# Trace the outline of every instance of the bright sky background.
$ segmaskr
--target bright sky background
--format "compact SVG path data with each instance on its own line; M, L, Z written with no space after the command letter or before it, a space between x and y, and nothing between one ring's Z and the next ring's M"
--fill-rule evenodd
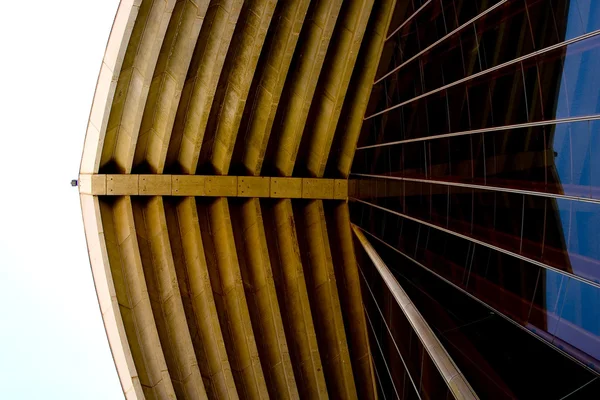
M0 32L0 218L0 399L123 399L122 393L104 330L93 284L84 235L77 188L70 187L70 180L77 177L89 112L103 54L119 0L2 1Z

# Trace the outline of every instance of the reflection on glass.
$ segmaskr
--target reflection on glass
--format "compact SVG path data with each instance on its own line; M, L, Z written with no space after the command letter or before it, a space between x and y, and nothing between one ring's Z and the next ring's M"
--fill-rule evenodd
M600 304L600 292L580 281L574 279L570 279L566 288L566 292L560 315L560 319L557 323L554 342L555 344L559 341L568 343L590 356L587 362L592 364L598 369L598 360L600 360L600 316L594 306Z
M600 150L600 121L594 120L523 128L397 144L388 146L357 150L352 173L359 173L474 184L503 188L512 188L586 198L600 198L600 161L595 156Z
M363 145L370 145L402 140L480 129L574 117L584 117L600 114L600 78L594 73L600 66L600 34L502 68L450 87L404 103L398 103L398 107L390 109L391 104L386 100L384 109L389 111L365 120L365 129L371 129L374 133L367 138ZM422 91L401 89L403 93L414 93L417 97Z
M400 284L432 328L461 371L481 398L499 399L518 398L561 398L590 381L594 374L549 347L456 289L442 281L414 263L375 239L369 240L394 274ZM361 268L365 270L365 254L357 242L357 256ZM365 273L366 281L379 288L376 278ZM405 335L404 348L410 348L411 338ZM393 323L402 325L394 313ZM388 311L382 306L383 313L387 319ZM428 368L424 362L421 367Z
M431 271L456 285L526 328L532 330L550 343L560 340L559 347L587 365L600 370L597 351L600 346L600 311L592 305L600 304L600 289L567 276L472 242L435 228L426 226L369 206L352 203L352 207L363 208L363 218L354 222L407 257L421 264ZM400 220L406 220L401 222L402 230L397 230Z
M357 190L353 197L418 220L483 242L577 276L588 281L600 284L600 230L600 204L567 199L554 199L525 194L501 192L431 183L382 178L365 178L356 180ZM412 241L403 233L402 240L406 244ZM421 225L409 219L406 224Z
M434 363L396 301L362 247L361 243L355 243L360 254L358 258L367 322L369 326L372 346L376 353L374 359L380 387L383 397L400 398L425 398L430 399L445 398L448 394L448 387Z
M351 202L351 220L396 250L378 243L381 256L398 264L399 279L412 288L415 301L430 311L429 315L457 359L482 385L477 388L491 398L559 398L551 375L558 381L568 375L573 391L592 380L549 346L538 347L522 337L523 331L506 328L504 319L485 314L467 293L590 368L600 371L600 254L600 0L510 0L458 30L460 25L496 5L499 1L433 0L389 39L380 61L379 80L373 87L352 170L350 198L370 203ZM392 26L397 27L424 2L397 2ZM504 349L528 368L503 360L503 354L491 345L506 342L515 348ZM544 387L535 393L515 382L523 382L526 375L530 387ZM537 352L553 369L536 362ZM422 273L418 263L434 274Z

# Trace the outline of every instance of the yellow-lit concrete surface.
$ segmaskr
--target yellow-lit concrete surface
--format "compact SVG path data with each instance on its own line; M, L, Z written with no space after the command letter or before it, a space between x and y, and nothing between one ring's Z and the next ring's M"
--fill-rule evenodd
M377 394L348 213L348 175L368 101L395 0L121 0L99 74L84 145L78 184L91 266L105 327L124 394L129 399L377 398Z
M275 169L281 176L291 176L295 166L296 159L309 111L334 29L342 4L342 0L316 0L311 4L300 35L300 42L297 46L297 56L292 64L291 70L284 89L284 99L278 110L274 127L279 133L271 145L272 149L270 167ZM352 0L348 3L356 2Z
M266 228L273 271L284 323L293 360L293 365L296 378L299 384L299 391L304 398L327 398L327 391L323 369L317 343L317 339L300 252L291 200L285 199L267 203Z
M116 196L125 195L156 196L194 196L217 197L258 197L320 199L346 200L348 196L348 181L344 179L314 178L237 176L210 175L126 174L80 174L80 193L86 194Z

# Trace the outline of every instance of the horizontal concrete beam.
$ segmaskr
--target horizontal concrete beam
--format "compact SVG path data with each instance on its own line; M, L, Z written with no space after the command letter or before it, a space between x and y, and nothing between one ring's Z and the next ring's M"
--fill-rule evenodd
M327 199L346 200L348 195L348 181L344 179L270 177L236 176L175 175L103 174L82 174L79 178L79 188L81 194L102 195L179 196L229 197L288 198L321 199Z

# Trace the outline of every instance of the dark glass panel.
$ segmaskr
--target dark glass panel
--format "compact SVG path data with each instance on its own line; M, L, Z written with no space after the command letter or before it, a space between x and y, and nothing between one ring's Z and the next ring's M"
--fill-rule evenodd
M548 203L552 199L536 196L524 196L523 229L521 248L520 253L534 260L540 260L542 255L544 244L544 234L546 230L546 226L548 209Z
M411 385L404 385L403 395L403 399L406 400L418 400L419 398L418 394L415 388Z
M523 67L522 74L523 80L525 101L523 103L526 114L526 122L530 122L544 120L545 118L543 107L543 97L538 65L536 64L528 68Z
M591 145L590 124L586 121L583 122L557 125L550 136L550 140L553 152L549 155L550 157L549 164L551 168L549 179L549 191L556 193L562 193L574 196L583 197L590 197L591 171Z
M385 249L382 244L371 241L374 246L394 273L413 302L436 332L447 350L480 395L485 394L484 398L504 398L508 397L531 398L537 394L544 398L562 397L589 381L593 375L568 359L517 328L506 320L495 315L478 303L429 274L420 268L402 261ZM529 377L524 381L523 376Z
M547 78L542 86L542 92L549 105L552 106L550 94L555 94L558 89L558 99L553 113L546 111L545 118L561 118L579 116L593 115L600 112L598 94L600 86L600 81L595 73L600 65L600 37L596 36L574 43L565 48L543 54L537 58L542 79L551 76L556 84L556 88L551 85L552 81ZM556 71L563 70L558 81L556 78Z
M448 229L464 234L469 235L472 235L473 207L473 203L474 199L473 194L473 189L460 187L450 187L449 190L448 223Z
M396 398L411 398L414 391L414 385L419 385L423 369L422 362L424 351L421 343L396 301L359 243L356 243L361 274L361 283L363 290L363 296L367 313L367 322L372 332L372 348L378 350L378 357L374 357L377 370L384 370L387 375L384 380L380 371L379 373L382 389L387 397ZM429 381L436 378L432 376L428 376ZM442 379L441 384L446 387ZM441 383L438 379L435 383Z
M600 150L600 121L583 121L579 122L489 132L484 134L466 135L382 147L357 151L355 166L357 172L451 181L569 195L578 197L589 198L593 191L596 198L600 197L600 173L594 174L600 167L594 168L599 161L591 155ZM367 172L362 165L371 165Z
M496 234L496 222L497 218L496 211L496 205L498 193L487 190L474 190L475 198L475 204L473 216L473 236L479 238L486 242L491 243L494 241Z
M600 392L600 377L595 377L587 383L581 386L581 387L574 391L569 395L563 398L566 400L586 400L595 398Z
M426 148L422 142L413 142L403 145L402 156L402 161L404 162L402 170L402 176L406 177L423 179L426 178ZM391 175L397 175L396 173Z
M431 141L426 142L429 156L428 159L428 166L429 178L436 180L445 180L450 174L450 164L451 154L450 141L447 139L441 139L439 143L435 143L433 146ZM396 173L392 172L392 175L403 176L403 173Z
M522 325L527 321L539 273L539 268L516 258L492 250L488 257L488 262L485 266L485 272L476 267L469 277L469 288L473 288L478 298L485 299L486 303L497 309ZM483 256L487 253L484 249Z
M365 179L359 181L359 198L377 205L467 236L546 264L593 282L600 283L600 233L600 204L564 199L556 199L506 192L494 192L470 188L420 182L385 179ZM405 245L412 255L415 250L412 238ZM411 220L408 225L418 239L419 229L413 229ZM383 224L381 219L374 223ZM383 232L381 225L378 232Z
M551 340L556 331L559 318L560 310L565 299L566 289L569 278L564 275L551 270L543 270L537 283L533 300L532 306L528 320L528 325L531 325L530 329L537 333L537 329L541 329L543 332L547 332L550 335L545 339ZM543 333L540 333L544 338Z
M394 332L398 330L395 322L392 318L392 310L398 305L385 284L381 284L380 287L382 291L382 301L380 304L380 309L385 325L384 327L386 335L386 347L388 356L388 360L395 386L398 390L400 392L405 383L404 380L405 370L406 372L404 361L405 357L399 351L398 344L398 337L394 336ZM410 334L410 327L402 326L406 331L406 333ZM401 337L404 339L408 337ZM379 279L379 277L374 279Z
M474 170L472 154L472 139L469 134L468 136L460 136L449 139L450 143L450 153L449 157L450 161L448 169L449 173L448 180L453 181L463 181L468 182L473 179Z
M497 191L493 188L517 189L595 199L600 199L600 162L596 154L600 149L600 121L590 121L507 129L427 140L428 136L564 118L600 115L600 35L558 48L430 94L426 93L514 59L600 28L600 2L589 0L513 0L475 21L414 59L375 86L370 107L382 110L404 102L408 103L365 121L359 145L425 138L421 141L357 151L352 171L426 181L374 180L356 185L359 198L438 227L471 237L600 284L599 204ZM427 225L361 204L351 203L352 221L434 272L591 368L598 370L600 313L594 305L600 303L598 288L562 274L513 257ZM414 302L436 321L434 328L457 363L472 376L475 389L484 398L589 398L598 381L587 386L589 375L561 354L526 335L522 331L496 316L474 312L480 305L471 299L457 306L456 288L447 289L417 271L407 259L378 242L377 251L403 275ZM384 61L391 70L470 18L496 2L441 1L432 3L394 36L396 52ZM489 190L428 183L427 179L489 186ZM398 24L421 4L411 3L397 16ZM420 389L424 388L427 363L422 356ZM386 312L391 321L399 320L388 302ZM394 378L404 386L400 398L411 389L401 378ZM434 297L441 301L435 308L431 303Z
M355 173L369 173L373 172L371 169L371 164L370 159L373 153L372 149L367 149L363 150L358 150L356 151L353 159L352 166L351 170Z
M416 251L417 241L417 237L419 233L420 224L413 221L407 219L403 219L402 224L402 236L398 237L395 247L402 250L405 254L409 254L414 255ZM395 243L390 243L393 245Z
M554 341L562 310L581 310L585 304L596 304L600 299L600 289L580 282L551 270L543 269L535 265L508 255L473 243L448 233L407 220L401 222L402 228L396 231L397 239L393 233L393 226L399 226L398 216L394 216L394 223L389 225L385 237L363 224L363 227L377 237L381 238L407 256L416 260L432 271L467 291L490 306L549 341ZM563 321L563 337L558 338L562 349L588 365L597 363L592 346L598 343L600 335L597 331L600 327L600 312L591 306L577 314L568 314ZM574 283L570 298L567 289L570 278ZM391 249L378 250L389 254ZM390 218L379 213L378 218ZM582 295L587 301L581 301Z
M600 234L600 204L558 199L551 202L552 210L548 218L553 218L556 225L544 248L543 261L549 264L569 271L576 275L600 284L600 242L598 238ZM564 261L567 264L559 264Z
M582 0L571 0L569 1L565 1L557 2L557 4L550 4L552 10L554 14L558 33L564 33L566 38L571 38L591 32L598 28L598 24L595 28L593 24L586 24L582 21L582 17L580 4ZM593 13L591 13L589 17L593 17ZM582 1L587 3L587 0ZM588 9L587 12L592 11Z
M597 72L600 67L600 37L594 37L568 47L565 57L563 67L563 79L565 80L564 91L566 92L567 102L566 106L570 116L591 115L600 113L600 99L598 95L600 88L600 81Z
M437 1L431 2L413 18L400 29L393 37L395 51L388 64L386 71L390 71L415 56L420 52L444 37L459 26L464 24L471 19L499 2L500 0L485 1L487 0L469 1L445 0ZM398 2L397 7L403 15L409 15L413 13L407 12L404 8L408 2ZM462 32L472 29L472 25L463 27ZM433 48L444 45L451 38L447 39ZM393 21L391 25L397 27L401 24ZM411 12L417 7L408 6Z
M426 351L423 353L423 358L420 389L421 397L423 399L433 400L442 399L446 399L449 392L448 388L439 371Z
M387 36L391 35L399 26L406 23L407 19L414 18L414 14L417 9L421 6L424 1L418 0L415 1L411 0L412 1L396 2L395 8L393 12L393 16L388 29Z
M447 133L450 131L449 126L449 109L447 91L441 91L441 92L433 94L427 98L426 105L426 109L428 121L428 135L434 135Z
M379 386L383 396L387 398L393 398L396 391L392 381L391 374L388 368L386 358L385 360L384 354L379 346L378 340L380 340L380 338L374 334L371 326L369 326L369 333L372 350L373 361L377 376L380 386ZM369 322L367 318L367 323Z
M445 34L444 21L444 15L439 1L432 1L429 5L424 8L420 13L413 18L399 31L394 35L395 47L397 49L396 56L389 65L387 71L391 70L409 59ZM453 1L443 1L445 8ZM398 8L402 7L401 3Z
M485 0L473 1L459 1L455 0L454 2L456 7L456 14L458 22L458 25L461 25L500 2L500 0L493 0L489 1Z
M404 188L405 209L404 212L408 215L414 216L416 218L426 221L430 220L431 211L430 206L430 185L425 183L419 182L406 181Z
M412 386L414 381L418 382L418 378L420 374L420 364L414 364L410 356L412 342L420 340L415 335L413 330L409 322L404 314L389 291L386 286L385 290L388 295L388 306L385 312L389 328L397 350L402 357L402 359L408 370L410 377L406 376L407 380L402 383L407 384Z
M448 113L449 117L449 132L455 132L468 131L472 129L471 118L471 112L469 106L469 92L467 87L462 86L454 86L446 90L447 96L447 101L449 109Z
M439 226L449 228L448 217L450 205L449 198L450 188L449 186L445 187L441 185L430 184L431 198L431 222Z
M548 127L542 126L485 133L484 138L483 150L485 159L483 179L479 179L476 183L495 186L531 190L545 190L546 179L547 148L546 131Z
M569 253L571 260L571 265L575 274L596 282L600 284L600 204L575 201L573 201L571 211L571 219L569 231Z
M550 120L558 118L587 116L600 113L600 78L593 73L600 68L600 35L540 55L520 63L509 65L443 91L437 92L403 105L404 110L406 138L423 137L446 133L449 124L454 132L452 121L447 122L446 107L453 113L455 105L450 106L451 99L444 99L454 93L461 94L460 89L467 89L471 129L480 129L498 126L526 123L541 119ZM441 113L440 121L432 125L428 119L428 110L430 109ZM380 143L388 142L391 133L384 135L387 139Z
M495 85L484 78L470 81L466 84L456 85L456 88L465 87L467 91L469 100L469 111L470 129L479 129L494 125L493 112L492 99L492 95L494 91Z
M559 1L553 0L519 0L508 2L482 17L451 36L392 74L386 79L408 82L424 82L428 91L533 52L596 30L600 25L593 17L600 14L598 7L585 4L580 8L580 2ZM446 2L442 10L438 4L429 5L418 18L405 26L400 33L396 34L396 55L392 58L388 72L430 44L428 38L440 38L452 29L439 29L438 21L443 20L446 26L451 19L452 5ZM459 6L459 14L474 16L475 8L483 8L472 2L470 5ZM582 16L588 19L585 28ZM433 27L433 29L423 29L423 25ZM419 25L419 29L410 28L415 24ZM583 8L587 14L580 14ZM410 47L408 43L417 42Z

